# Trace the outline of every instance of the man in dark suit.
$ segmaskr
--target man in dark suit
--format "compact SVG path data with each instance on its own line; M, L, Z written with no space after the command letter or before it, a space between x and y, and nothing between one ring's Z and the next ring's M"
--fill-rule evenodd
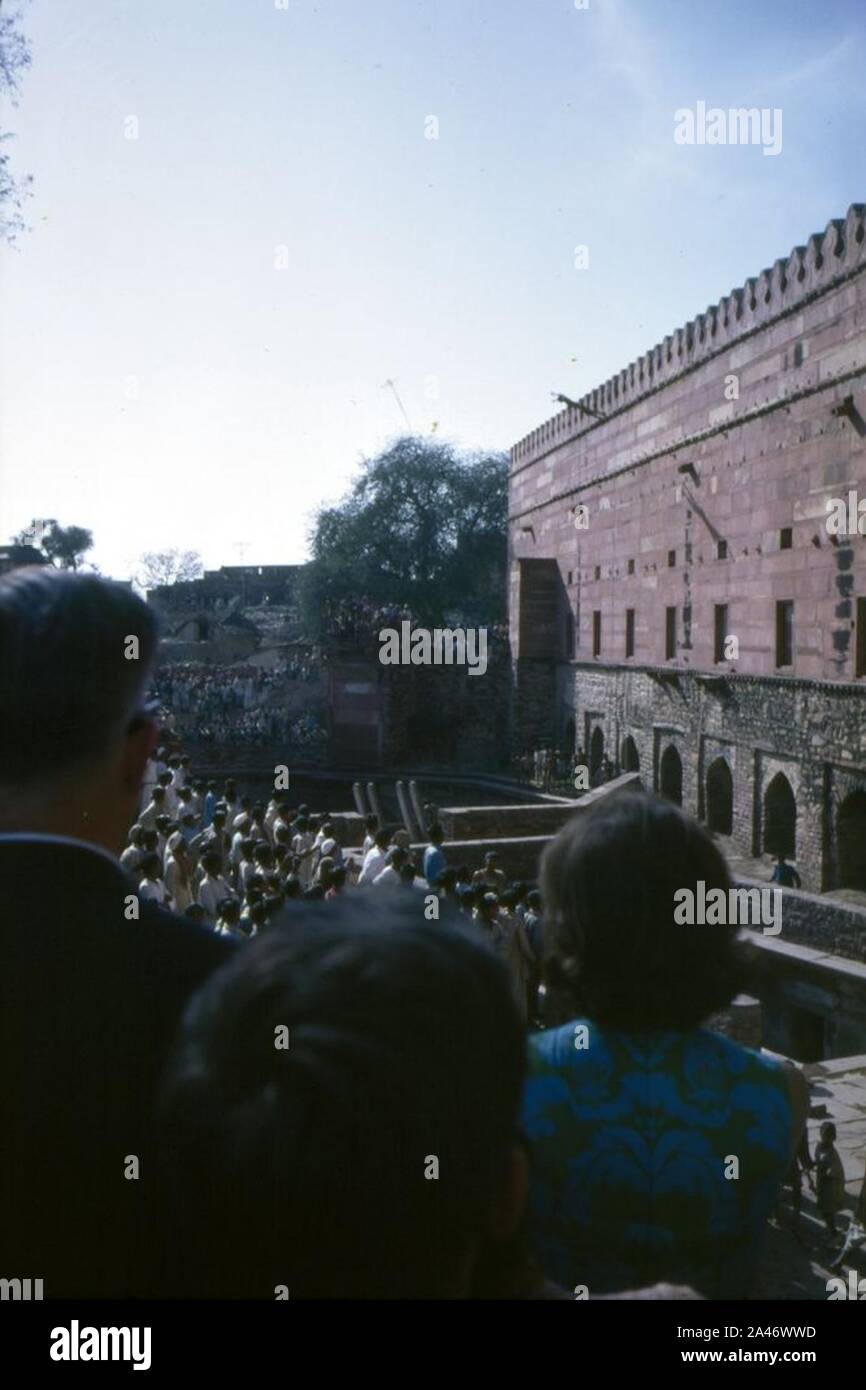
M212 970L233 956L234 945L139 898L116 860L137 810L143 772L158 730L143 702L156 652L157 630L153 613L129 588L91 576L33 567L0 578L0 1278L43 1279L44 1297L111 1297L160 1293L166 1250L150 1128L157 1083L187 1000Z

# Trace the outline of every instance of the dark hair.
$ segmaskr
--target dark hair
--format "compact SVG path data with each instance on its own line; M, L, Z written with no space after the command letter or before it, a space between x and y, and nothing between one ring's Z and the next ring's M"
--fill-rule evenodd
M222 866L221 856L217 853L212 851L207 851L202 857L202 865L207 873L216 876L220 873Z
M180 1272L187 1292L199 1296L273 1297L276 1285L287 1285L292 1297L436 1297L459 1292L467 1252L483 1233L508 1163L522 1084L524 1037L505 967L476 935L444 921L433 934L408 903L377 901L333 904L327 915L296 907L208 982L189 1007L161 1106L163 1145L180 1227L180 1259L189 1258L193 1269ZM441 1182L424 1177L434 1155L443 1176ZM289 1046L277 1045L284 1028Z
M149 878L157 878L161 876L160 871L160 863L158 855L153 853L147 853L142 858L139 865L139 869L143 876Z
M390 834L386 829L382 828L377 830L374 837L375 845L379 848L386 848L390 842Z
M373 814L368 814L365 818L365 827L366 829L375 831L378 826L378 817Z
M298 877L293 874L289 874L286 878L284 884L284 892L287 899L300 899L302 892L301 884Z
M195 921L200 922L204 921L206 916L204 908L200 904L193 902L188 905L185 911L184 915L188 918Z
M408 859L399 866L399 875L402 882L410 884L414 884L416 869L412 859Z
M227 897L221 900L218 905L217 912L218 917L226 921L230 924L237 924L240 914L240 906L235 899Z
M708 834L675 805L645 794L619 794L570 819L545 851L540 866L545 919L544 968L551 1019L584 1014L596 1023L630 1031L692 1028L728 1004L742 986L742 954L736 943L737 927L729 925L679 925L674 921L675 893L702 880L708 889L729 890L730 879L725 860Z
M241 840L240 845L241 852L245 860L249 861L253 851L256 846L256 841L251 837L246 837Z
M444 839L444 834L442 826L438 822L430 825L428 834L429 842L436 846L441 845Z

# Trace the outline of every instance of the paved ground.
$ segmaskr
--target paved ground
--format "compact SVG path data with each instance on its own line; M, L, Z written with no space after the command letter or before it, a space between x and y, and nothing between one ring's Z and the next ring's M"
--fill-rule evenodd
M850 1267L866 1276L866 1246L852 1252L840 1270L830 1270L828 1266L842 1248L844 1235L830 1238L808 1186L804 1184L800 1219L796 1218L791 1205L790 1192L785 1192L775 1221L770 1226L764 1254L755 1284L755 1299L826 1300L827 1282L832 1276L846 1278ZM844 1229L861 1191L866 1165L866 1056L810 1064L804 1070L810 1082L811 1106L808 1125L810 1152L814 1153L821 1121L831 1118L837 1126L837 1147L845 1169L847 1203L837 1225Z

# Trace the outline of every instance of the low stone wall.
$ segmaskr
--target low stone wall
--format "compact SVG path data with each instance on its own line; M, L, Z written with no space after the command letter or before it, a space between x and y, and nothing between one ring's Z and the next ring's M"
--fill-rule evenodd
M866 962L866 909L831 897L821 896L796 890L783 890L781 939L807 946L819 951ZM744 887L768 887L767 883L744 878L737 880Z
M577 811L584 812L599 801L625 790L641 788L641 779L638 773L628 773L587 793L575 801L543 804L445 808L439 810L440 821L448 841L501 840L510 844L519 836L534 838L545 836L552 837Z

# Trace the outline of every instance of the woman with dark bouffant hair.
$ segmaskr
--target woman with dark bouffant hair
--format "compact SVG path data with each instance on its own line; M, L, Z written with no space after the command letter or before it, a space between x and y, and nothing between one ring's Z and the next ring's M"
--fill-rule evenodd
M663 1281L692 1286L707 1297L743 1297L747 1293L761 1235L796 1147L806 1115L806 1086L798 1072L700 1026L729 1004L742 985L744 953L736 925L682 924L682 889L700 895L732 887L726 863L709 835L671 803L629 792L573 817L545 851L540 872L544 911L544 983L551 1027L531 1038L522 1125L532 1145L531 1236L546 1275L568 1288L587 1284L591 1296Z

